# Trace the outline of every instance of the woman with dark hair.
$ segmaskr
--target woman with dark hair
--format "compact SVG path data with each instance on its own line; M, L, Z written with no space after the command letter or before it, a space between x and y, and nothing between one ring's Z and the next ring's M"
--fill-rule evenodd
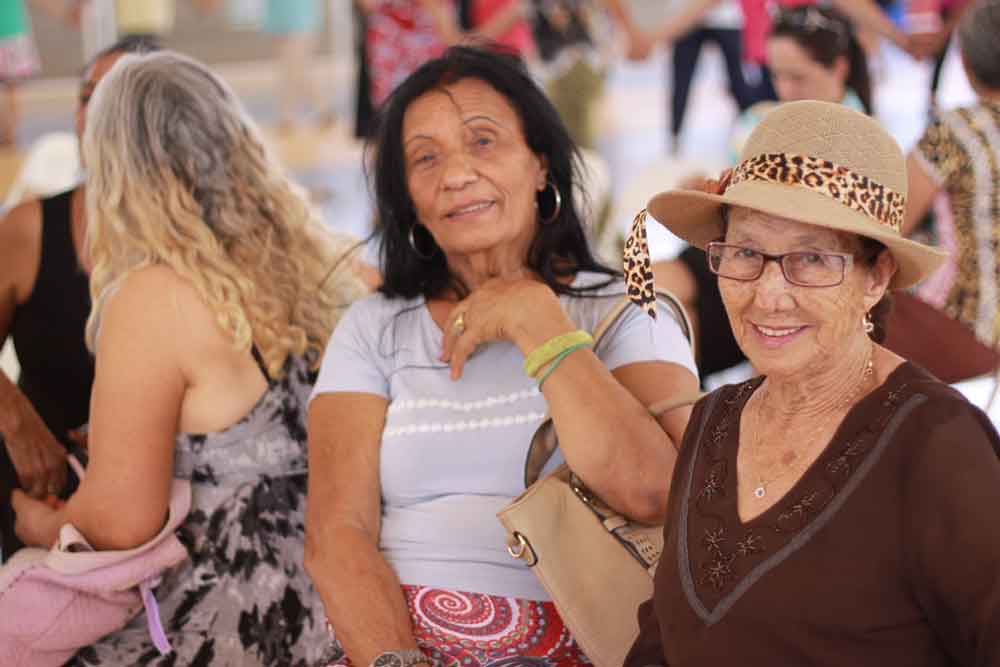
M677 408L654 420L644 406L698 387L693 360L680 325L665 311L652 321L636 308L629 309L595 348L588 334L625 296L624 281L590 254L576 203L578 152L550 102L515 58L458 47L418 69L387 101L375 141L374 184L380 224L382 289L348 310L328 346L310 410L310 491L306 564L320 593L337 636L354 665L482 664L504 658L530 657L541 666L588 663L529 568L510 556L496 513L524 490L523 471L531 436L549 414L562 441L560 455L589 486L623 514L647 522L660 521L668 489L661 471L670 469L689 411Z
M774 18L772 32L767 44L768 65L780 102L811 100L840 103L857 111L872 114L872 92L866 57L849 22L836 10L808 6L780 10ZM723 306L716 279L709 269L704 252L698 248L687 247L676 260L657 263L654 267L658 283L678 296L691 314L698 337L699 367L704 377L739 364L746 359L732 334ZM761 102L748 109L738 120L733 132L734 159L749 135L765 116L778 105L773 102Z
M871 115L873 111L872 89L866 56L849 20L834 9L815 7L799 7L780 11L775 17L767 46L768 62L779 99L783 102L808 99L843 103Z

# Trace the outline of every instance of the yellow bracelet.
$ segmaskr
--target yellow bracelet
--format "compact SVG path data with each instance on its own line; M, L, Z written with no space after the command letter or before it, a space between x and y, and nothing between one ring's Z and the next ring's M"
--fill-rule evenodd
M536 378L541 369L572 346L593 345L593 338L588 332L581 330L571 332L553 337L528 354L524 363L524 370L529 377Z
M584 342L571 346L556 356L554 360L550 363L545 371L538 380L538 388L541 390L545 382L554 372L558 368L562 361L576 351L589 346L590 344Z

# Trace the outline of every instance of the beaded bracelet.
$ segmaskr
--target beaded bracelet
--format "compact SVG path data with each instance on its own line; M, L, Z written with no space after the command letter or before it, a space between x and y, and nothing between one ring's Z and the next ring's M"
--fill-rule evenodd
M593 345L593 338L587 331L579 330L567 333L555 336L544 343L527 355L524 364L525 373L530 377L535 378L540 371L562 353L571 347L580 344Z
M538 387L540 391L543 384L562 362L567 357L577 350L589 347L591 343L581 342L568 348L557 355L555 359L550 364L548 368L541 377L538 382Z

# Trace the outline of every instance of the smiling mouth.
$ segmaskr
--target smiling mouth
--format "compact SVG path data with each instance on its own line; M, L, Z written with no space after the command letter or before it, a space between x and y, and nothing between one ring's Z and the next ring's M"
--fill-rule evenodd
M799 332L806 328L805 326L787 327L769 327L753 324L754 329L763 336L770 338L783 338Z
M476 214L486 210L494 205L494 201L480 201L454 209L448 212L445 217L449 219L453 219Z

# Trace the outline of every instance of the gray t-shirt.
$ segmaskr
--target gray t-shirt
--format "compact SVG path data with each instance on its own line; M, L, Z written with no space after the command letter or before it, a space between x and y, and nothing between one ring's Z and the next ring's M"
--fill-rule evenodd
M505 533L495 514L524 491L523 470L530 439L547 414L546 400L523 370L524 357L514 344L499 341L479 348L467 362L461 380L451 381L448 367L438 360L443 336L421 298L406 300L374 295L353 304L340 321L328 345L313 396L337 392L371 393L389 399L380 458L382 513L380 549L402 583L534 600L550 598L528 568L507 553ZM692 354L679 324L663 309L655 321L633 306L617 321L594 352L610 370L634 362L663 361L676 363L697 374ZM595 292L595 297L560 297L563 308L580 328L591 331L624 295L624 283L617 281ZM574 286L604 283L608 277L584 272L575 279ZM563 460L558 454L549 467Z

